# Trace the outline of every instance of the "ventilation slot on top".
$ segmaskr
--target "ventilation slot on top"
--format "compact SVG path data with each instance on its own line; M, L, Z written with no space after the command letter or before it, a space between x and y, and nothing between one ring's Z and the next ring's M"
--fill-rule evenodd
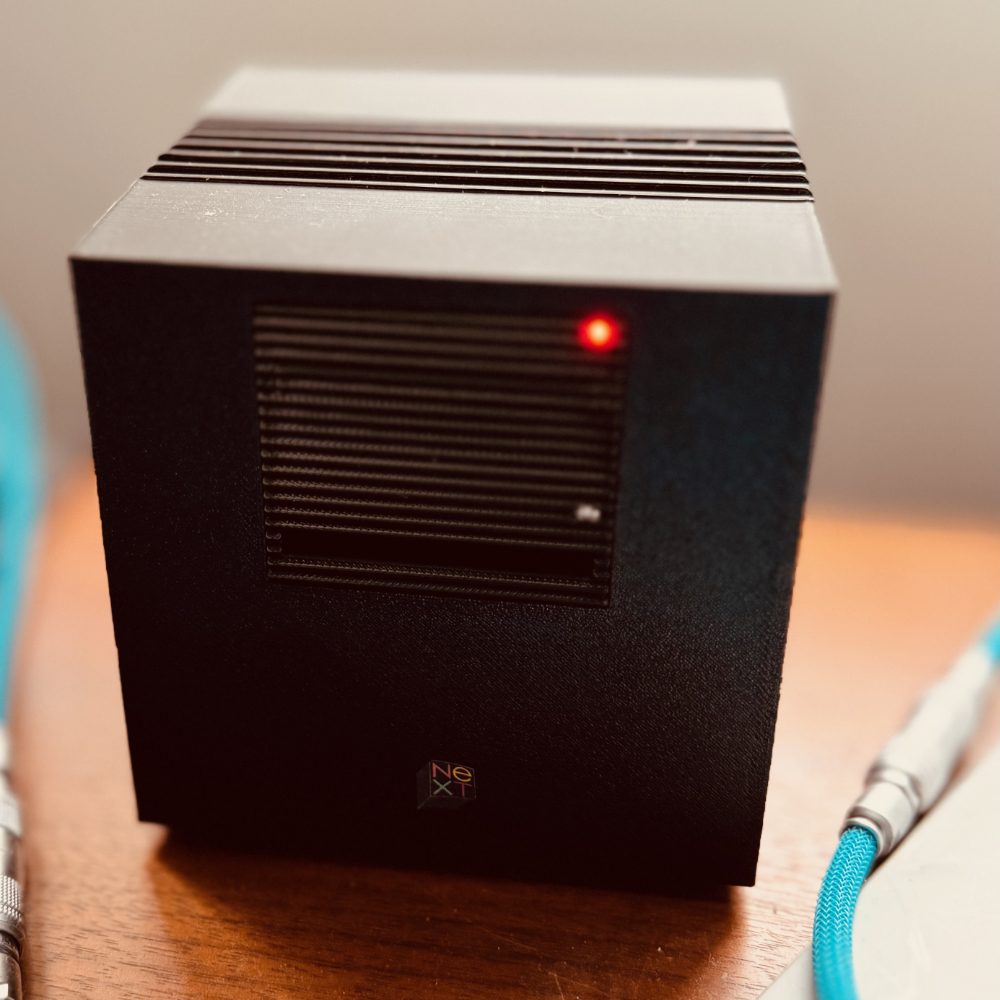
M205 122L157 160L143 179L492 193L699 199L812 201L802 160L792 136L785 132L738 133L734 132L591 134L468 133L377 128L288 127Z
M268 575L272 580L598 606L609 601L625 370L623 343L604 351L587 351L578 341L575 320L261 306L255 312L254 331Z

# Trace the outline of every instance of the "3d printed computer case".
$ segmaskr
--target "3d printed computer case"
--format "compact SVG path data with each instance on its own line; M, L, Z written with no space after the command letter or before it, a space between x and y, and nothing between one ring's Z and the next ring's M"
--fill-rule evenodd
M245 70L232 79L193 129L138 181L77 248L73 266L107 562L139 816L215 842L317 852L337 858L658 889L689 879L752 885L764 805L800 521L834 280L779 86L752 81Z

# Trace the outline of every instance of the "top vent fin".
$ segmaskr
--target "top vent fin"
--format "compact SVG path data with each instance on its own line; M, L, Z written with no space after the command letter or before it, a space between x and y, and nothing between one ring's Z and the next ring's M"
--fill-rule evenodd
M376 126L330 127L220 122L204 122L158 159L143 179L306 186L570 196L773 201L812 201L804 166L791 133L785 132L650 132L569 134L556 130L548 132L384 128Z

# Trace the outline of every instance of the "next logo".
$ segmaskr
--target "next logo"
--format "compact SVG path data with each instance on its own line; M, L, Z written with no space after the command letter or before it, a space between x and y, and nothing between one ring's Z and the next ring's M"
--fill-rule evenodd
M417 772L417 808L456 808L475 800L476 794L474 770L469 767L448 762L431 760Z

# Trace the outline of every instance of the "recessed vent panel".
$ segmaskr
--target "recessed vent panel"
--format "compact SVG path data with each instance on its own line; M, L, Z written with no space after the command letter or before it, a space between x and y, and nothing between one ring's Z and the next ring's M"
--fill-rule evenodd
M792 135L785 132L665 132L572 134L427 130L398 130L375 127L297 127L204 122L160 158L143 179L516 194L772 201L812 201L804 166Z
M259 306L253 320L268 574L275 581L396 589L447 595L602 606L609 601L628 332L607 350L587 350L578 337L579 316L566 319Z

